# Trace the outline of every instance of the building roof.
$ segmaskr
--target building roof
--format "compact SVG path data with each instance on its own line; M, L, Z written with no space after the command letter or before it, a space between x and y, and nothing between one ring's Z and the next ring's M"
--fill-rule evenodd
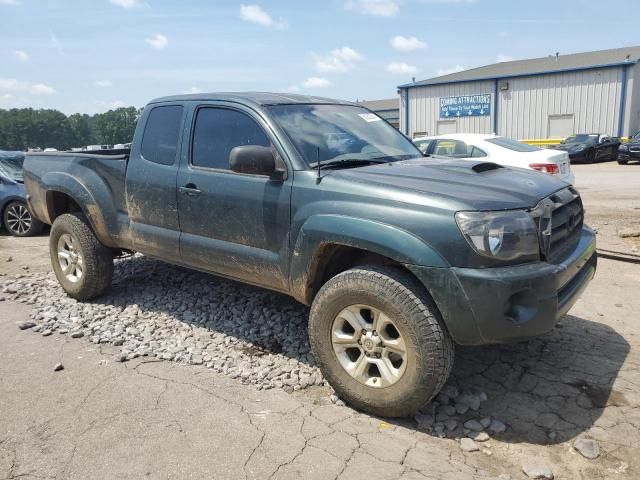
M592 68L617 66L629 63L637 63L640 59L640 46L621 48L563 55L554 55L546 57L497 63L437 77L417 82L402 85L397 88L403 88L461 82L533 75L538 74L588 69Z
M369 109L374 111L395 110L399 110L400 106L399 99L398 97L390 99L372 100L367 101L365 100L359 100L357 103Z
M161 103L181 101L225 101L243 103L250 103L263 106L268 105L291 104L341 104L352 105L353 103L340 100L336 100L327 98L303 95L280 93L258 92L220 92L218 93L204 93L179 95L163 97L152 100L150 103Z

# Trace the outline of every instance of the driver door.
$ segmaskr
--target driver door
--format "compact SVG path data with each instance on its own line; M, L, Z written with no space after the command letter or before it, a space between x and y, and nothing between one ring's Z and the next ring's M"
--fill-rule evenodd
M292 175L283 180L273 180L266 176L235 173L229 169L229 154L234 147L245 145L271 146L274 142L262 120L247 109L219 104L197 106L191 128L189 153L183 157L183 163L178 172L178 213L181 233L180 250L183 262L196 268L278 290L286 290L288 261L291 181Z

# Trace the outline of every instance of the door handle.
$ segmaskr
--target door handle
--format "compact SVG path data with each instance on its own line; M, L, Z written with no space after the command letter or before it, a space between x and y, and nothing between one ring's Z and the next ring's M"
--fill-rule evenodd
M191 197L193 197L197 196L201 194L201 190L197 189L196 185L191 183L190 183L182 187L179 187L179 192Z

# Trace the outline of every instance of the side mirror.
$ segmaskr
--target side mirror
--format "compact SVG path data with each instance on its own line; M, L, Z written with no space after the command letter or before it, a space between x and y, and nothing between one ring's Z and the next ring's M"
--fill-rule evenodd
M274 179L283 180L286 176L286 168L283 161L279 157L272 148L255 145L245 145L232 148L229 157L229 164L231 171L238 173L267 176Z

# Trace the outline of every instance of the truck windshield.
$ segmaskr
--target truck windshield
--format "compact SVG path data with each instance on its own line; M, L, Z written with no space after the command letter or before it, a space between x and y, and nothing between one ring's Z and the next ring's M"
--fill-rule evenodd
M333 160L394 161L422 157L421 153L413 143L393 127L376 115L361 107L345 105L304 104L302 105L284 105L270 106L268 110L277 123L284 129L308 165L316 164L318 161L324 164ZM354 163L345 163L346 166Z

